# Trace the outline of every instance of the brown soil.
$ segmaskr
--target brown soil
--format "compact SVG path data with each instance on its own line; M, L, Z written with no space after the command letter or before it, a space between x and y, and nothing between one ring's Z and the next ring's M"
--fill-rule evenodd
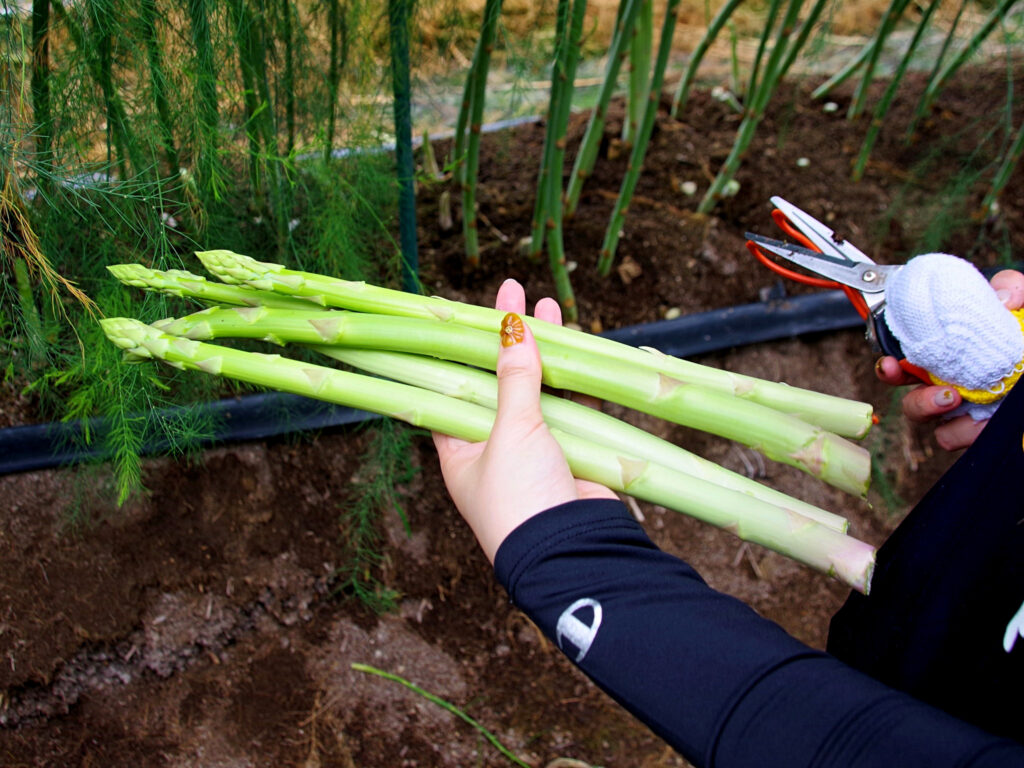
M192 465L157 458L146 463L147 496L116 510L105 474L70 470L27 473L0 479L5 508L0 537L0 764L12 766L497 766L507 762L471 727L399 685L349 669L357 661L402 675L465 710L529 763L540 767L561 756L606 766L672 766L684 761L587 682L508 601L445 493L429 438L418 438L413 457L419 471L405 492L412 535L407 537L396 512L388 512L381 581L401 595L397 612L379 616L330 588L343 552L339 519L368 438L364 430L339 430L300 438L221 447ZM989 266L1005 241L1019 252L1024 211L1021 174L1014 175L998 217L982 223L970 220L992 168L975 185L959 188L957 173L990 164L1001 139L984 137L1007 96L1004 76L976 71L953 82L914 144L904 147L901 134L921 83L909 81L863 182L849 182L849 169L865 125L843 119L848 94L838 96L839 112L827 113L808 98L811 82L794 85L778 98L739 176L740 191L707 219L691 213L697 201L679 190L690 179L703 190L731 146L738 116L699 93L681 121L660 120L618 253L618 263L632 263L633 276L599 280L592 268L626 159L602 160L566 236L583 327L605 329L660 319L671 307L689 313L755 301L776 279L754 264L742 245L744 230L772 231L767 198L779 194L833 224L882 263L907 259L930 223L947 222L942 248ZM534 300L552 291L548 272L523 260L516 243L528 234L541 125L486 137L481 176L483 267L474 273L463 269L461 234L437 228L438 187L420 189L422 275L431 292L488 304L502 278L517 277ZM706 363L874 403L884 421L869 440L902 500L915 502L951 461L925 432L890 416L896 401L872 376L874 357L858 330L757 345L704 357ZM789 561L664 509L642 504L637 508L658 544L692 562L714 586L736 595L813 646L823 646L830 617L846 596L844 587ZM760 465L749 451L649 419L630 418L733 469L761 475L767 483L852 518L855 534L878 544L895 525L906 506L852 499L786 467ZM90 523L71 530L63 523L73 509Z

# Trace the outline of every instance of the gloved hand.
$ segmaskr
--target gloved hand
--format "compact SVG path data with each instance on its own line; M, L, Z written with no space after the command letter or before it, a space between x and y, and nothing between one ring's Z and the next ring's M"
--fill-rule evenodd
M918 423L943 418L935 433L938 444L949 451L969 446L998 406L1000 396L1008 391L1024 357L1024 337L1019 319L1010 311L1024 308L1024 274L1011 270L1000 271L988 285L979 271L964 260L944 254L931 254L914 258L888 283L885 320L899 341L908 360L935 375L941 383L915 388L904 397L903 409L908 418ZM876 365L876 375L891 386L918 382L902 370L894 357L883 357Z

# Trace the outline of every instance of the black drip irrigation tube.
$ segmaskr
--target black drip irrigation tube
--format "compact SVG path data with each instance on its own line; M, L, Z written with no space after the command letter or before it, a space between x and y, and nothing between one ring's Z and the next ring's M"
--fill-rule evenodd
M863 322L841 291L828 291L814 294L781 298L685 316L673 320L630 326L601 335L634 346L652 347L676 357L689 357L761 342L863 326ZM201 444L206 447L219 444L265 439L292 433L321 430L362 422L375 416L367 412L285 393L265 393L221 400L201 406L220 428ZM82 421L58 422L0 429L0 475L59 467L109 458L100 446L107 427L103 418ZM192 409L167 407L153 416L166 423L195 413ZM157 440L143 445L142 454L154 456L168 452L170 444ZM86 445L84 434L92 435L91 445Z

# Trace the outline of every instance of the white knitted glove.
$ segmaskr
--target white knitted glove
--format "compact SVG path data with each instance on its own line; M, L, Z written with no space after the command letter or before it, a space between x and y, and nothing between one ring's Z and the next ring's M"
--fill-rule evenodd
M933 253L915 257L893 276L886 286L885 322L900 342L905 358L943 381L966 390L998 391L1003 378L1012 375L1024 358L1024 337L1018 318L1000 302L986 279L971 263L949 254ZM956 413L968 412L976 420L989 419L1001 400L982 404L969 402L965 396L964 404Z

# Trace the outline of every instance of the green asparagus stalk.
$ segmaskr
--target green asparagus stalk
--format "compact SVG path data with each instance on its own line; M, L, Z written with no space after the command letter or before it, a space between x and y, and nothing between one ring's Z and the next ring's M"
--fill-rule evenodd
M864 109L869 89L875 78L875 71L886 42L898 22L902 17L909 0L893 0L883 15L872 40L869 44L871 51L865 62L864 70L861 75L861 79L855 91L847 112L848 119L856 118ZM926 22L918 25L918 31L927 26Z
M645 370L633 370L619 361L595 357L592 353L539 341L545 384L609 400L676 423L740 442L772 459L796 467L850 493L864 496L870 477L870 457L863 448L790 415L704 387ZM437 320L347 312L284 310L262 306L247 308L214 308L158 324L161 330L191 339L256 338L281 343L325 344L422 353L495 371L498 348L493 333Z
M604 338L529 318L524 318L539 341L583 351L621 363L631 369L649 371L712 389L782 411L845 437L863 437L871 427L871 405L701 365L650 350L640 349ZM225 250L212 250L197 254L208 270L223 281L305 298L318 304L365 312L432 318L490 331L498 328L503 313L496 310L434 297L419 296L370 285L289 269L277 264L263 262Z
M198 339L233 337L259 338L281 344L287 341L310 344L338 343L343 336L346 344L408 351L460 360L473 365L493 368L496 359L493 348L493 337L488 333L430 322L424 325L411 318L395 316L353 315L310 309L310 301L242 286L210 283L190 273L176 270L161 272L136 265L117 265L110 270L126 283L145 288L235 304L251 308L237 311L215 308L183 318L162 321L157 325L172 333ZM640 389L630 388L628 403L641 410L654 411L674 421L693 424L690 418L675 412L671 403L653 407L646 405ZM569 388L577 387L571 372L558 364L563 355L548 361L547 380ZM707 425L710 431L736 437L750 444L749 433L738 427L730 431L731 422L712 422ZM608 395L609 390L583 386L596 396L626 399L622 392ZM287 311L300 304L298 311L272 312L250 309L257 306L275 307L275 301ZM660 374L646 374L648 387L661 387L663 380ZM629 380L632 372L624 370L619 378ZM557 349L546 342L542 342L542 350ZM859 485L861 468L853 481ZM593 361L593 365L608 369L599 361ZM769 417L778 422L777 414L768 413ZM858 457L857 466L863 466L863 459ZM852 453L862 456L859 450Z
M467 82L468 103L462 106L469 111L468 121L469 135L467 140L460 133L456 137L458 164L457 177L461 182L463 202L463 225L467 260L471 266L479 266L480 256L477 221L476 194L478 177L481 127L483 119L487 80L492 52L501 9L501 0L487 0L483 13L483 22L473 60L471 72ZM465 158L460 150L464 142L466 146ZM460 124L464 117L460 114Z
M983 23L959 53L934 74L929 81L921 98L912 120L912 125L922 118L931 108L938 94L954 73L976 53L978 49L991 32L1004 21L1008 11L1016 0L1000 0Z
M845 533L849 524L845 518L802 501L734 472L610 415L565 398L541 394L541 406L545 421L548 425L597 444L627 452L635 459L648 461L743 493L797 513ZM313 349L333 359L369 373L426 389L493 409L497 409L497 380L494 375L472 367L412 354L311 344Z
M775 42L760 80L756 85L752 76L748 99L749 107L737 132L737 136L732 149L697 208L697 213L709 213L720 200L727 185L734 177L764 115L767 106L785 72L784 64L794 58L787 54L787 45L793 45L792 32L796 24L802 0L790 0L789 6L777 33ZM766 27L762 41L767 37L769 31Z
M753 102L758 91L758 87L765 79L761 74L761 70L772 31L775 27L779 13L785 0L771 0L765 19L755 55L753 60L748 78L749 84L745 94L745 101Z
M1017 131L1010 147L1004 155L990 187L983 201L980 209L983 215L988 215L1008 182L1024 151L1024 123Z
M925 9L899 64L891 76L890 81L883 95L875 107L870 125L864 139L852 172L853 181L860 181L867 166L871 152L879 134L885 117L919 44L923 38L932 15L939 5L940 0L931 0L929 6Z
M869 44L863 46L854 58L847 62L842 68L814 90L812 93L812 99L819 99L828 95L832 90L836 88L847 80L861 68L871 54L871 47Z
M658 53L649 90L649 95L641 123L634 139L629 162L603 241L597 267L598 274L605 276L610 272L618 242L624 227L626 214L637 184L656 118L665 71L671 49L680 0L668 0L666 7Z
M574 475L651 502L686 511L697 518L726 529L745 540L761 544L842 580L861 592L868 592L875 553L871 546L793 512L695 478L687 479L684 490L679 487L677 473L650 462L636 460L554 428L551 432L562 447ZM135 356L160 359L181 369L192 369L386 415L422 427L472 441L486 440L493 425L494 412L487 408L414 387L286 358L232 349L167 334L128 317L101 320L103 330L113 343Z
M567 34L572 0L558 0L556 11L555 53L552 68L551 86L546 117L546 125L534 205L528 255L530 259L539 261L544 248L546 233L546 212L549 207L547 199L549 191L548 176L551 172L554 150L555 132L551 127L558 119L559 105L558 101L563 92L559 85L559 65L564 45L563 40Z
M627 56L626 42L631 38L637 12L642 0L625 0L620 7L615 30L607 57L606 70L597 102L591 113L588 125L576 156L567 189L563 213L564 218L572 218L578 206L583 184L592 171L596 160L604 130L608 105L616 86L623 59Z
M309 300L272 291L263 291L246 286L213 282L185 270L154 270L139 264L108 265L108 270L121 282L130 286L202 301L209 304L226 304L242 306L266 306L290 309L308 310L317 306Z
M679 83L674 95L670 114L674 119L685 105L698 68L706 53L725 24L744 0L728 0L723 5L709 25L704 35L690 56L685 74Z
M842 531L848 527L845 519L752 481L612 417L565 399L542 395L546 420L562 429L604 445L630 445L637 456L748 494L787 508ZM496 382L495 377L480 370L417 355L372 350L352 349L321 345L309 345L326 355L369 372L430 389L492 408L496 408ZM186 271L174 270L164 273L137 265L115 265L110 271L128 284L179 295L252 307L279 301L283 308L308 308L311 302L242 286L211 283ZM168 319L155 325L195 336L195 325ZM216 315L237 320L247 314L218 311ZM211 313L200 313L198 325L203 326ZM251 337L251 323L244 321ZM271 336L272 341L282 343L281 338Z
M563 239L563 173L567 134L583 27L586 0L573 0L568 20L558 27L563 33L559 38L553 70L548 124L546 130L544 152L539 179L539 186L535 217L533 236L544 240L531 240L531 256L537 257L546 243L556 296L566 320L574 323L579 315L569 274Z
M630 37L628 95L626 118L623 122L622 143L630 148L636 140L647 104L651 85L651 70L654 27L654 13L652 0L641 0L641 5Z

